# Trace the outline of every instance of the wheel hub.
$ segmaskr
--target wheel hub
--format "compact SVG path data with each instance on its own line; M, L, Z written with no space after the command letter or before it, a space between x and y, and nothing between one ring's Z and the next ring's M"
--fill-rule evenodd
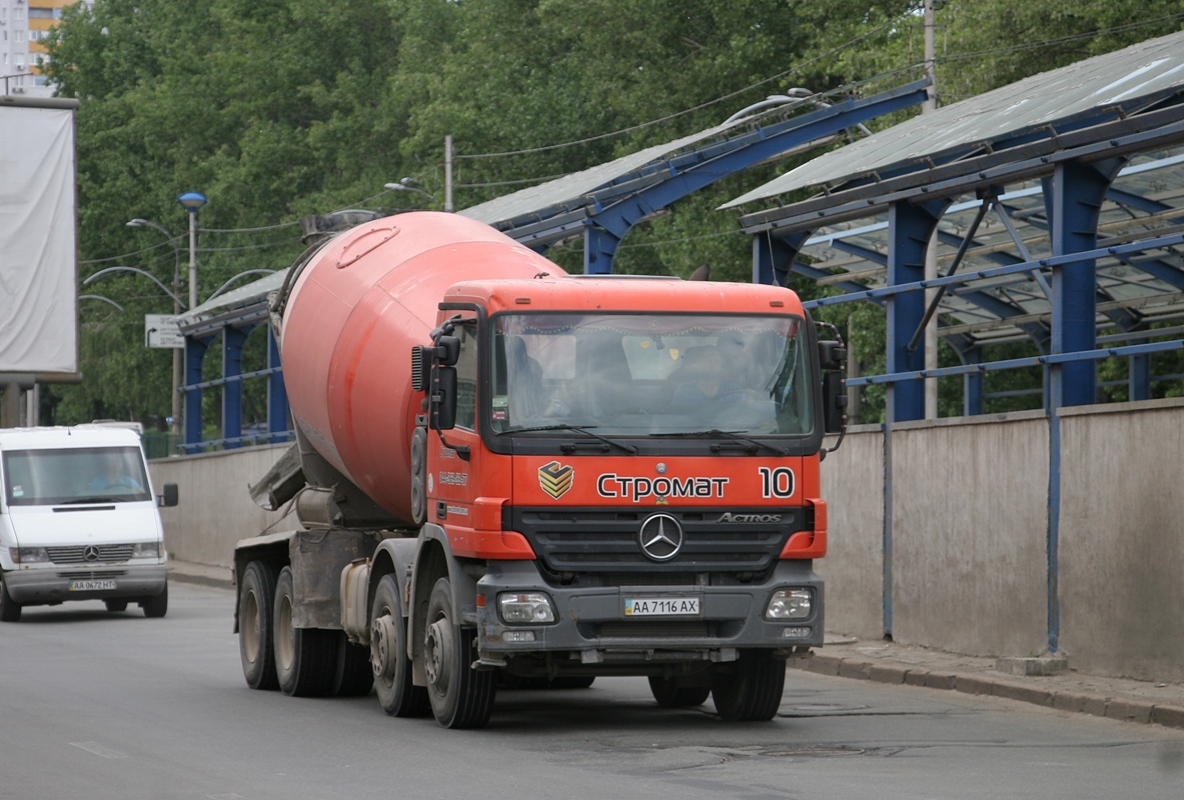
M397 655L395 651L397 644L396 632L392 618L388 613L374 619L371 628L371 664L374 675L388 683L394 675Z
M433 623L428 627L425 639L425 669L429 683L441 694L446 694L450 683L449 667L452 650L451 626L443 618Z

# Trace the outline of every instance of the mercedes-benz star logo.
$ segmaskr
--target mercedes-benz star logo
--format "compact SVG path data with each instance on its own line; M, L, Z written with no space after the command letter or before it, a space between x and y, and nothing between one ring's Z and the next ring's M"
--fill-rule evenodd
M681 525L673 516L666 514L654 514L646 519L642 524L639 531L639 542L642 552L649 558L655 561L665 561L674 558L682 548L684 535Z
M94 545L88 545L83 548L83 557L85 561L92 562L99 560L100 554L98 547Z

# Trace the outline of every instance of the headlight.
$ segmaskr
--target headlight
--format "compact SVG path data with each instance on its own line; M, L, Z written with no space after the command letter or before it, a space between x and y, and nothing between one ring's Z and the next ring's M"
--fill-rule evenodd
M805 619L812 614L812 592L808 589L798 589L780 590L774 593L768 604L765 614L765 619L774 620Z
M497 596L502 619L507 623L549 623L555 621L555 614L549 597L543 593L503 593Z
M132 557L141 557L160 558L161 554L161 542L148 542L146 543L134 543L133 548Z
M50 561L46 548L22 547L9 547L10 557L14 563L44 563Z

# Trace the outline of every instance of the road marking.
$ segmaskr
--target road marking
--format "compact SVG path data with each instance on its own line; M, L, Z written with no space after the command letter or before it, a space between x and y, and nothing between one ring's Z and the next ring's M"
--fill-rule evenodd
M245 798L233 793L228 794L214 795L207 795L208 800L246 800Z
M126 754L107 747L98 742L79 742L69 743L70 745L104 758L113 759L118 759L127 758Z

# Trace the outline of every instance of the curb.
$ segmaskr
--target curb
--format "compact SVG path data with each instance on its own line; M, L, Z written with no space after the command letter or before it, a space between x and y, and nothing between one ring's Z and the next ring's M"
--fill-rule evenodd
M1184 707L1070 692L1049 690L1041 687L1005 679L978 674L938 671L879 663L856 658L832 656L816 653L809 659L790 659L789 667L824 675L896 685L906 685L957 691L965 694L991 696L1034 704L1062 711L1081 713L1118 720L1184 729Z
M230 568L213 568L191 569L172 563L168 563L168 578L178 582L226 589L234 589Z

